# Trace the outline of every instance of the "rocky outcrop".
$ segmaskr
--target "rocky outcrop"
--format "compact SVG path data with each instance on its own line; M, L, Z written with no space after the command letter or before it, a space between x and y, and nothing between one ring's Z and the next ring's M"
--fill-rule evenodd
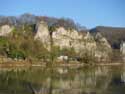
M120 46L121 46L120 49L120 50L123 55L125 55L125 42L122 42Z
M75 30L67 30L62 27L61 27L57 29L53 34L54 45L59 46L61 49L66 48L74 48L77 53L79 51L80 43L81 39L82 41L82 36L78 34L79 33Z
M104 37L98 32L95 37L96 42L97 46L96 53L95 52L95 57L97 57L99 59L105 60L109 60L110 56L112 52L112 49L110 45L106 39L105 37Z
M34 38L35 38L36 41L36 39L41 41L44 45L46 47L48 47L50 42L50 39L48 27L46 23L42 21L36 25L36 30L37 32Z
M73 30L69 29L68 30L63 27L60 27L58 28L54 31L52 35L53 41L54 46L57 46L61 48L59 49L67 48L72 49L70 48L74 48L75 51L81 55L83 55L87 53L88 55L88 53L96 57L100 58L104 57L107 58L109 53L110 51L111 53L111 47L108 42L105 38L100 35L102 34L97 33L96 37L94 38L88 31L84 36L77 31L72 29ZM48 28L47 24L43 23L45 22L39 22L41 23L37 24L37 32L35 36L35 39L37 39L44 43L47 48L51 47L50 46L50 37Z
M125 42L122 42L120 46L120 51L122 55L123 60L125 63Z
M4 25L0 27L0 36L7 36L13 29L14 28L8 25Z
M96 43L95 43L93 38L89 33L85 35L85 37L82 36L84 35L79 34L78 31L69 29L67 31L64 27L60 27L55 30L57 31L54 31L52 35L53 41L55 46L59 46L61 48L59 49L68 48L74 48L75 51L79 53L80 52L86 49L91 50L95 50L96 46ZM42 21L43 22L39 22L41 23L37 24L36 28L37 32L35 36L35 39L37 39L41 41L48 49L49 47L50 41L50 37L48 28L47 24Z

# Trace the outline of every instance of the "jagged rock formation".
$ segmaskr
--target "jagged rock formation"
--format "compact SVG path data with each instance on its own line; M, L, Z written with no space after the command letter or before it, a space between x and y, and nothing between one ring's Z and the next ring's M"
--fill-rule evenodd
M53 44L60 47L60 49L67 48L74 48L75 51L81 55L84 55L85 53L89 54L88 53L98 58L102 58L103 56L103 59L107 59L108 56L111 51L111 47L108 42L104 37L102 37L100 33L97 33L96 37L94 38L89 32L84 36L78 32L79 31L69 29L67 30L62 27L60 27L56 29L57 30L53 32L52 36L53 40ZM36 29L37 27L37 32L35 36L35 39L37 39L43 42L48 49L50 47L49 43L50 45L50 37L48 27L44 22L40 22L37 26Z
M50 43L50 39L48 27L46 23L42 21L36 25L36 30L37 32L34 38L35 39L40 40L44 45L44 46L48 48L48 47Z
M100 59L105 60L106 58L108 61L112 52L111 46L110 45L106 39L107 38L103 37L99 32L95 35L95 40L97 45L97 49L95 55L98 59Z
M79 49L79 47L82 45L79 45L81 40L82 40L82 36L78 34L79 33L75 30L67 30L62 27L61 27L57 29L53 34L54 45L59 46L61 49L66 48L74 48L76 52L77 51L78 53Z
M109 59L109 54L112 52L111 47L106 39L99 33L96 34L95 37L93 36L88 32L87 32L83 34L82 34L79 32L73 29L66 29L63 27L59 27L54 30L52 34L53 46L55 46L63 50L63 49L67 48L65 49L71 49L73 48L76 54L78 54L80 57L85 58L91 57L95 57L99 59L99 60L101 59L105 59L103 60ZM51 45L51 37L49 29L47 24L43 21L39 22L36 26L36 35L34 37L35 40L38 40L42 42L45 48L50 51ZM8 25L3 25L2 27L1 25L0 32L0 36L7 36L13 29L14 28ZM90 59L92 58L88 58Z
M54 44L58 46L60 46L61 49L66 47L67 48L74 48L77 53L78 51L78 53L84 50L88 50L86 49L90 50L94 50L96 47L96 43L94 41L93 36L91 36L88 32L85 36L84 38L82 34L81 36L78 32L79 31L73 30L66 30L62 27L61 27L59 28L58 28L56 32L53 33Z
M13 29L14 28L8 25L4 25L0 27L0 36L7 36Z
M96 43L94 41L93 36L92 36L88 33L84 38L82 34L81 36L78 32L79 31L69 29L69 30L64 29L63 27L60 27L55 30L57 31L54 31L52 35L53 41L55 46L59 46L61 48L59 49L68 48L74 48L76 52L80 52L80 51L85 49L86 48L90 50L92 48L94 49L96 47ZM37 32L35 36L35 39L41 40L41 42L43 42L46 46L46 47L48 46L49 48L50 41L50 37L48 28L47 23L46 25L43 21L39 23L36 28Z
M120 49L122 54L125 55L125 42L122 42L121 45Z

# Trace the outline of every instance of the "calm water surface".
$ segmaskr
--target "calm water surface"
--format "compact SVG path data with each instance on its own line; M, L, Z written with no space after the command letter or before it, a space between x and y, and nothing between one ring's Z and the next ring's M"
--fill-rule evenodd
M63 68L59 67L53 68L45 68L47 69L35 67L34 68L18 69L0 69L0 94L125 94L125 66L109 67L104 66L102 67L86 67L74 69L75 68Z

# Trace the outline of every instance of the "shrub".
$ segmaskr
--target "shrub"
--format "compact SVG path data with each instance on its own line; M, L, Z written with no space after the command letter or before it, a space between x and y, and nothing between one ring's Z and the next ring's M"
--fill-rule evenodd
M18 59L25 59L26 57L23 51L15 50L13 50L8 53L8 57L15 59L15 58Z

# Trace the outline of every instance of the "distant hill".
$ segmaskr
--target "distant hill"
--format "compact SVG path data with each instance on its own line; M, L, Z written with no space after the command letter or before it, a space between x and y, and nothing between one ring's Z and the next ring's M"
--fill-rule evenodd
M120 43L123 41L125 41L125 28L110 27L101 26L97 26L97 27L90 30L90 32L94 35L98 32L100 32L103 36L107 38L108 42L111 44L112 48L117 49L121 48L120 47Z

